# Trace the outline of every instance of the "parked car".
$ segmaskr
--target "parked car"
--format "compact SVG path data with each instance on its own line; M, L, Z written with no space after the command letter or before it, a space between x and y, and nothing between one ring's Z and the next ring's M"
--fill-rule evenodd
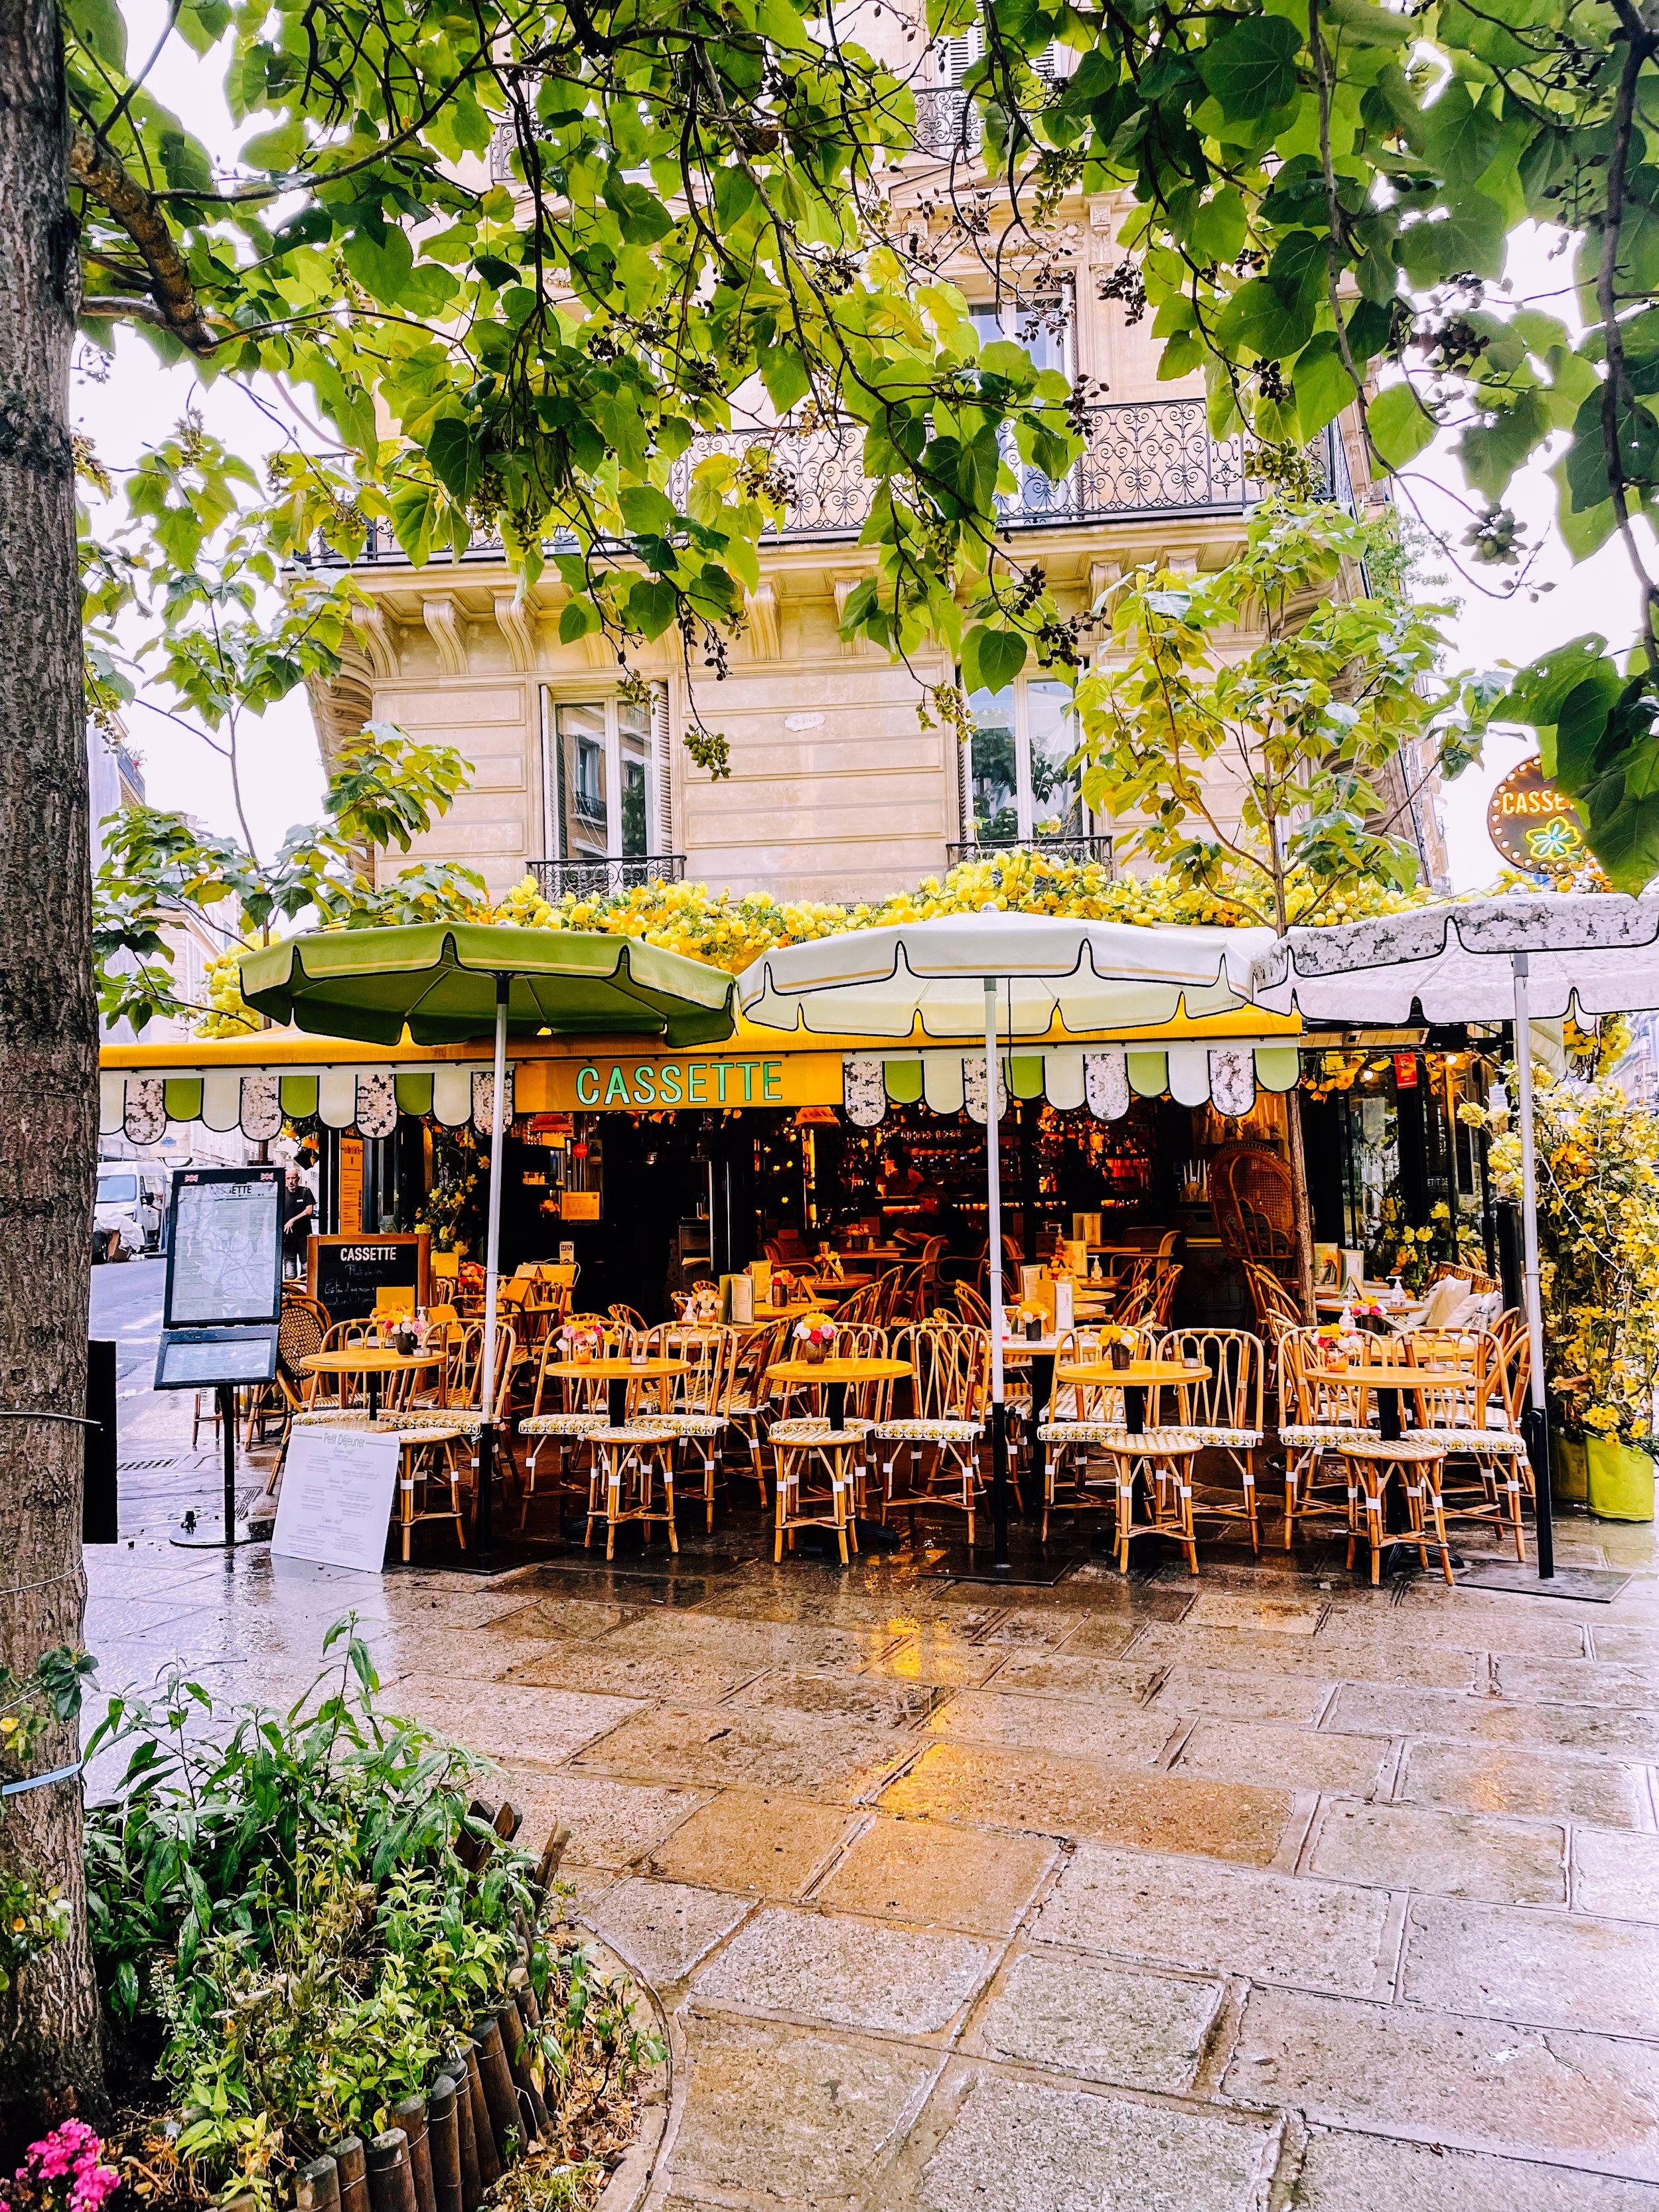
M93 1260L123 1260L164 1249L171 1172L147 1162L101 1162L98 1170L93 1231Z

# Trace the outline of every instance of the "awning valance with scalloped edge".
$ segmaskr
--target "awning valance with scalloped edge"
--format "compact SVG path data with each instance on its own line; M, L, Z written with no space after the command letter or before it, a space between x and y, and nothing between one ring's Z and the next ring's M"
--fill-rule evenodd
M375 1138L391 1134L400 1115L431 1115L443 1127L490 1126L492 1074L489 1059L376 1058L372 1064L332 1062L216 1065L210 1046L191 1064L123 1068L121 1048L106 1048L100 1084L100 1133L142 1144L158 1141L168 1124L201 1122L216 1132L238 1130L254 1142L276 1136L285 1121L316 1117L325 1127ZM1004 1092L1111 1120L1127 1114L1133 1097L1169 1095L1183 1105L1211 1104L1231 1116L1249 1113L1258 1090L1287 1091L1297 1079L1297 1053L1294 1043L1233 1039L1214 1042L1187 1039L1157 1044L1051 1046L1004 1055ZM984 1121L983 1060L955 1050L890 1049L843 1055L842 1103L856 1126L875 1127L892 1104L922 1103L941 1115L962 1112ZM513 1068L509 1066L507 1110L513 1113Z
M1154 1044L1057 1047L1005 1054L1000 1063L1003 1098L1041 1099L1064 1111L1085 1108L1102 1121L1127 1115L1133 1097L1170 1097L1183 1106L1211 1104L1225 1115L1243 1116L1252 1110L1258 1090L1286 1092L1297 1082L1300 1056L1295 1044L1239 1040L1217 1044L1190 1041ZM891 1104L923 1103L941 1115L963 1111L981 1124L986 1120L986 1078L983 1057L958 1051L917 1053L913 1050L845 1055L844 1101L848 1117L858 1126L876 1127Z

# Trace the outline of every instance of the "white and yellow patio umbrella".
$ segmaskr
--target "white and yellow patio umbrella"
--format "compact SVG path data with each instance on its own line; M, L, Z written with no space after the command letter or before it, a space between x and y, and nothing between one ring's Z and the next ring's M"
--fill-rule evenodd
M993 1523L995 1565L1009 1568L1002 1298L998 1062L1000 1048L1052 1036L1057 1026L1075 1034L1156 1030L1180 1018L1231 1012L1247 1003L1250 969L1275 943L1267 929L1158 927L1003 911L992 906L981 911L847 933L768 952L738 977L738 1005L752 1023L777 1029L951 1042L984 1041L992 1369Z
M1431 1024L1514 1021L1522 1161L1527 1317L1531 1346L1529 1455L1536 1474L1539 1574L1544 1581L1554 1576L1536 1205L1536 1168L1532 1054L1526 1046L1530 1020L1559 1018L1577 1006L1586 1016L1659 1009L1659 890L1635 898L1614 893L1506 896L1443 903L1334 927L1291 929L1261 958L1248 984L1255 1003L1277 1012L1358 1025L1423 1021Z

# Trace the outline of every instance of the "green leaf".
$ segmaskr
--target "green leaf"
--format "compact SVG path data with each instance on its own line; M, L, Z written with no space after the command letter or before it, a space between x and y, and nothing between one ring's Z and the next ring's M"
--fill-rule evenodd
M1341 358L1339 342L1334 331L1319 332L1297 358L1291 371L1300 438L1308 443L1356 398L1353 382Z
M1503 135L1500 119L1486 106L1477 106L1463 81L1454 78L1423 114L1426 158L1455 185L1473 184L1492 163Z
M385 305L397 305L401 299L403 287L411 270L414 258L410 240L401 228L384 227L377 234L362 229L353 233L345 241L341 252L348 270L373 298Z
M968 629L963 641L962 660L964 683L969 690L1000 690L1017 676L1027 659L1027 640L1018 632L978 625Z
M1396 258L1413 284L1425 289L1466 273L1496 279L1503 274L1507 243L1507 225L1502 207L1484 195L1466 190L1453 199L1445 219L1417 222L1402 229L1396 242Z
M624 488L619 494L619 503L626 528L632 535L665 537L676 528L679 519L672 502L656 486L644 485Z
M1234 263L1243 248L1248 231L1248 212L1243 194L1235 187L1226 186L1198 209L1191 225L1190 238L1194 254L1202 260L1219 264Z
M1216 335L1224 348L1242 348L1265 359L1282 360L1297 352L1311 337L1314 310L1286 295L1266 277L1247 279L1229 298L1216 322Z
M673 222L656 195L641 185L629 181L613 170L603 186L603 199L616 215L623 240L629 244L651 246L667 235L673 229Z
M1297 92L1297 62L1303 41L1296 26L1279 16L1253 16L1237 20L1198 54L1195 65L1206 86L1229 120L1251 121L1262 118L1290 103Z
M1383 389L1371 402L1367 413L1369 428L1378 453L1391 470L1404 468L1434 440L1438 425L1420 404L1410 383L1403 380Z
M653 641L665 631L674 620L678 606L678 598L672 585L660 579L642 578L635 580L627 597L626 617L629 627L639 631L647 641Z
M760 348L758 356L763 381L775 410L781 416L810 392L811 385L806 366L798 345L774 345Z
M125 71L126 58L126 27L116 0L71 0L63 11L67 32L113 71Z
M452 418L441 418L433 425L427 438L427 457L434 471L458 504L466 505L473 499L483 477L483 459L475 433L468 423Z

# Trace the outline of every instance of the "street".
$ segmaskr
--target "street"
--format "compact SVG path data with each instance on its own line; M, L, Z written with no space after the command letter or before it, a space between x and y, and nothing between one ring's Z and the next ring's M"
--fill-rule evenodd
M113 1339L118 1346L118 1384L122 1400L149 1394L153 1378L161 1316L166 1263L161 1256L94 1266L92 1272L89 1335L94 1339Z

